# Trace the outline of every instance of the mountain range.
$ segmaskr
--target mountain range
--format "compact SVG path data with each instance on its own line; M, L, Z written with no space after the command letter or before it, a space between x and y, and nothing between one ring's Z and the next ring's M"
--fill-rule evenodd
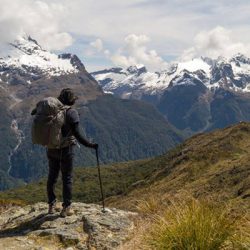
M75 91L79 98L75 108L79 111L81 121L88 137L100 144L100 158L102 162L124 161L129 160L154 156L164 152L183 140L181 133L166 121L162 115L151 105L135 100L124 100L105 94L94 78L87 72L83 64L76 55L68 54L57 55L45 50L30 36L19 38L7 46L0 60L0 134L1 138L0 147L1 152L0 159L0 190L5 189L40 178L47 173L47 162L44 148L32 145L31 140L31 128L32 118L30 114L38 101L45 97L52 96L58 96L62 88L69 87ZM95 164L95 156L91 149L77 149L76 156L76 165L86 166Z
M216 59L206 58L195 58L189 61L182 61L169 64L167 69L159 72L149 72L144 65L131 66L126 69L120 68L114 68L93 72L92 75L99 83L105 92L118 96L125 99L134 99L147 101L155 106L165 117L174 126L190 135L194 133L201 132L223 127L243 120L250 121L250 115L249 109L250 101L250 59L241 54L238 54L231 58L226 58L220 57Z

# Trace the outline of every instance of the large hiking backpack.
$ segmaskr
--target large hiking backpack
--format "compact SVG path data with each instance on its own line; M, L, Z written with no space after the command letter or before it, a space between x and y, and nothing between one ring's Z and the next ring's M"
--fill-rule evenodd
M49 148L61 148L69 145L72 138L63 137L61 129L65 122L66 112L71 106L66 106L61 103L57 98L49 97L44 99L37 103L35 116L33 120L32 127L32 143L46 146Z

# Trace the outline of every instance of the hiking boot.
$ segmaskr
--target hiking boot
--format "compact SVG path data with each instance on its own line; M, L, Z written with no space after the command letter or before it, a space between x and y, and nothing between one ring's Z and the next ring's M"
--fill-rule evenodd
M60 208L58 207L56 202L52 204L49 204L48 213L49 214L53 214L60 211Z
M64 217L73 215L74 213L73 208L72 210L71 206L67 206L69 207L63 207L62 212L61 210L60 216L64 218Z

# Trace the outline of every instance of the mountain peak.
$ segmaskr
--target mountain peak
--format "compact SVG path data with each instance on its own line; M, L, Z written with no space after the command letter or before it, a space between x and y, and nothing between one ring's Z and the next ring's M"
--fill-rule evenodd
M146 67L144 65L140 64L136 65L134 65L127 68L127 71L131 74L136 74L140 75L142 73L146 73L147 71Z
M18 49L24 53L30 55L36 50L42 50L44 51L41 46L39 45L37 41L29 36L25 36L27 35L17 38L13 43L10 43L11 46L17 49Z
M58 57L58 58L65 59L69 59L71 64L73 65L75 69L80 70L84 70L85 68L83 64L79 58L75 55L70 53L62 53L64 54L60 54Z
M229 62L235 62L237 66L240 66L240 63L246 64L250 64L250 58L246 56L241 53L239 53L237 54L229 60L231 61Z
M21 74L30 74L40 76L48 76L46 77L65 75L73 73L76 73L80 70L84 69L84 66L81 62L77 56L70 54L64 54L59 56L43 49L36 40L30 37L25 35L20 37L13 42L9 43L9 47L8 54L4 57L0 58L0 72L6 73L9 71L17 71Z

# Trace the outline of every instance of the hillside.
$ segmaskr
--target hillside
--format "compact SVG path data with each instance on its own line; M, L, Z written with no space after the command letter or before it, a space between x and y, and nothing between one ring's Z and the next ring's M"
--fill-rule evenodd
M138 161L134 161L105 166L102 166L102 174L107 197L117 195L108 199L108 203L118 207L134 209L136 202L144 198L146 199L151 195L158 197L163 197L176 194L185 191L197 198L204 198L209 197L221 201L233 200L237 203L239 202L243 204L250 205L250 168L249 164L250 154L250 123L241 123L221 130L217 130L211 133L206 133L197 135L185 141L185 142L168 153L155 158ZM91 202L99 200L99 189L96 168L79 168L75 171L74 194L74 199L78 201ZM22 188L1 192L0 199L22 199L28 202L35 202L40 200L45 201L45 179L40 182L28 185Z
M135 189L127 195L110 199L110 203L123 207L131 206L131 208L135 205L138 199L143 199L147 200L150 195L160 198L160 200L164 200L164 198L178 194L185 193L189 194L199 199L208 198L216 201L223 202L233 201L236 204L243 204L250 209L250 167L249 163L250 157L250 123L242 123L209 133L199 134L187 140L169 153L158 158L152 160L151 164L154 166L157 161L158 165L157 171L144 180L145 184L141 187ZM241 209L241 206L236 209Z
M102 166L101 171L102 178L105 189L105 195L108 196L127 193L131 189L131 185L136 182L145 178L150 175L154 169L153 169L151 164L146 164L151 160L141 160L139 161L135 161L120 163L116 163ZM74 186L73 199L78 201L87 202L98 202L100 199L100 192L97 168L95 167L86 167L82 168L75 168L74 175ZM46 195L46 178L42 178L39 182L31 183L25 186L20 187L17 189L7 190L3 192L0 192L0 200L21 200L27 203L33 203L47 200ZM61 198L61 181L60 179L56 189L59 199Z
M250 157L250 123L242 123L209 133L201 134L194 136L166 154L155 158L128 162L105 166L102 166L102 175L106 197L106 206L139 212L139 216L135 219L135 228L122 249L177 249L192 249L196 245L195 249L214 250L228 249L248 250L250 245L249 223L250 219L250 167L249 163ZM100 201L98 177L96 168L77 168L75 172L75 178L73 196L74 201L95 202ZM0 200L4 208L8 204L34 203L46 200L45 188L47 180L43 179L38 183L30 184L24 187L0 193ZM57 194L62 193L57 185ZM4 242L9 239L4 233ZM2 233L13 232L8 229ZM40 230L35 228L33 233ZM43 230L48 230L43 225Z

